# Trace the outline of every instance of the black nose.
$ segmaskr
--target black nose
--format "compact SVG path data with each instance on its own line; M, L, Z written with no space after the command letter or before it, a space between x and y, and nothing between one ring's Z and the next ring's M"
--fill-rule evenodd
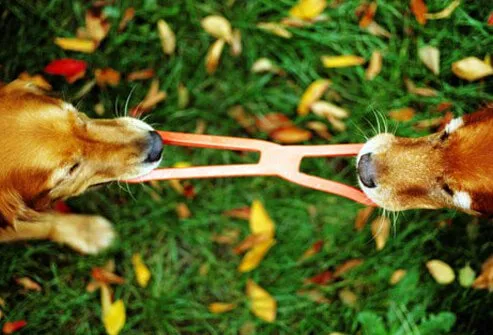
M145 160L146 163L153 163L158 161L161 159L163 150L163 145L162 140L159 134L155 131L150 131L149 133L148 146L148 151L147 156Z
M366 153L360 157L357 168L358 170L359 177L361 181L366 187L371 188L376 188L376 172L375 165L372 160L371 153Z

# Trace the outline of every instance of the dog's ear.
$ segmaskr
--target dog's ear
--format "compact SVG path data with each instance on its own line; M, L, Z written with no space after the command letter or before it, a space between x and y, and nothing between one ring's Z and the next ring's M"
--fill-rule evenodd
M35 211L27 206L23 200L20 194L8 188L4 188L0 186L0 226L11 226L15 227L16 221L33 221L39 214Z

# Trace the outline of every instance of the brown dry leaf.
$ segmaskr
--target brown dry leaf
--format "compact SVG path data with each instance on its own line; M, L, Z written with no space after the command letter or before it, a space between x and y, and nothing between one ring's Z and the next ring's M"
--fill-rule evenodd
M91 293L92 293L101 288L102 283L95 280L91 280L87 285L86 288L86 292Z
M426 5L423 0L410 0L410 8L416 19L419 24L423 25L425 24L427 19L426 16L428 9Z
M355 258L346 261L342 264L336 267L334 271L333 276L336 278L340 277L354 268L360 265L364 262L364 260L359 258Z
M142 80L146 80L151 78L154 77L155 74L155 70L151 68L147 68L147 69L140 70L132 72L127 76L127 80L131 82L131 81Z
M242 42L241 31L237 29L234 29L232 35L232 39L230 43L231 49L231 54L235 57L241 55L242 51Z
M370 61L365 74L367 80L372 80L381 72L382 66L382 56L381 52L377 51L374 51L371 56Z
M313 131L320 137L326 140L330 140L332 138L332 134L328 131L328 129L327 125L322 122L318 121L311 121L306 124L306 128L307 128Z
M102 40L106 37L110 29L110 24L103 15L102 12L96 13L96 11L88 10L85 16L85 33L93 40L99 45Z
M355 222L355 230L360 231L364 228L375 209L375 207L366 207L364 208L359 210L356 217Z
M109 68L97 69L94 71L96 83L101 87L105 87L107 85L113 86L117 86L118 85L120 81L120 77L121 77L119 72L113 69L108 67Z
M455 274L453 270L449 265L444 262L440 260L431 260L426 263L426 266L428 270L437 283L445 285L452 283L455 279Z
M473 288L478 289L488 289L489 291L493 291L493 256L490 256L483 264L481 273L475 280L472 285Z
M170 55L174 54L176 47L176 38L174 32L166 21L165 21L161 19L157 21L158 34L160 39L161 45L163 51L165 55Z
M394 271L389 280L389 282L391 285L395 285L401 281L405 276L407 272L407 271L403 269L399 269L395 271Z
M240 254L255 246L265 242L271 239L267 234L252 234L248 236L235 247L234 246L233 252L236 254Z
M323 247L324 241L322 240L320 240L312 244L302 255L298 261L303 261L311 257L320 252Z
M250 300L250 308L253 314L259 318L267 322L271 322L275 321L277 312L277 304L275 300L269 293L254 282L252 280L248 279L246 286L246 294Z
M408 78L404 78L404 81L407 89L409 93L415 94L420 96L431 97L439 95L437 91L431 88L427 87L416 87L414 82Z
M124 31L130 21L133 20L133 19L135 15L135 9L132 7L130 7L125 10L121 20L118 27L118 32L120 32Z
M356 66L361 65L365 63L365 59L359 56L351 55L343 55L339 56L321 56L321 60L323 64L324 67L329 68L340 68L345 67Z
M229 217L238 219L249 220L251 212L250 207L246 206L244 207L242 207L233 209L223 212L223 215Z
M431 46L427 45L418 49L418 56L419 58L427 68L431 70L435 75L439 75L440 71L440 52L438 48Z
M334 280L333 272L329 270L327 270L309 278L304 279L304 281L303 281L305 285L312 284L321 285L325 285L330 282Z
M135 117L149 111L162 101L166 99L167 95L165 91L159 90L159 79L154 79L151 83L150 87L146 96L139 105L132 109L130 114Z
M403 122L409 121L413 119L416 113L416 112L413 108L409 107L402 107L404 108L395 109L390 111L389 113L389 117L393 120Z
M271 238L273 238L275 233L275 223L270 217L268 213L260 200L254 200L251 206L251 214L249 220L249 224L250 230L252 234L267 234Z
M20 278L16 278L15 280L17 284L22 286L23 288L27 290L41 292L42 290L42 286L30 278L28 277L22 277Z
M228 115L232 118L243 128L250 134L255 134L256 130L254 126L255 124L255 120L252 116L248 114L242 106L238 105L234 106L228 110Z
M391 223L389 218L385 216L379 216L372 222L371 227L372 234L375 241L377 250L382 250L387 242L390 233Z
M331 117L339 119L343 119L349 117L349 112L346 110L340 107L326 101L317 101L312 103L310 107L314 114L318 116L327 118L328 119Z
M307 141L311 139L312 135L310 131L299 128L295 126L290 126L288 127L282 127L277 129L269 134L270 138L279 143L286 144L294 144L303 142Z
M285 26L297 28L301 28L309 26L314 22L314 20L310 21L305 21L296 17L286 17L282 19L281 19L280 23Z
M183 219L190 218L192 214L188 206L184 203L178 203L175 209L179 218L179 219Z
M211 240L219 244L222 244L231 245L237 242L240 235L240 230L238 229L231 229L223 231L221 234L213 234Z
M375 2L371 2L371 3L365 6L365 9L361 19L358 25L362 28L366 28L372 22L376 12L377 8L377 3Z
M309 113L310 107L315 101L319 100L328 88L331 83L329 80L323 79L318 79L311 83L304 92L301 98L298 106L297 111L300 116L305 116Z
M327 6L327 0L300 0L295 6L291 8L289 12L291 16L302 20L309 21L313 20L320 15Z
M305 297L310 300L312 301L320 304L325 303L331 303L333 302L329 299L325 297L324 293L316 289L312 289L308 290L298 290L297 295Z
M142 259L141 255L138 253L134 254L133 253L131 260L135 274L137 282L139 286L144 288L147 287L149 281L151 277L151 273L149 269Z
M374 21L372 21L365 29L371 34L375 36L389 38L393 37L392 36L392 34L388 31L382 27L377 23Z
M72 38L66 38L56 37L55 40L55 44L61 48L65 50L81 52L86 53L93 53L97 48L97 43L93 40L88 39Z
M125 279L122 277L117 275L111 271L108 270L103 267L94 267L93 269L92 267L91 275L93 279L101 283L108 284L121 284L125 283Z
M289 127L294 126L292 122L288 117L281 113L270 113L265 115L259 116L256 119L255 124L257 128L261 131L266 133L270 133L280 128L285 127Z
M22 72L17 78L26 82L30 83L43 90L48 91L52 90L52 86L51 85L43 76L39 74L31 76L28 72Z
M232 28L230 23L227 19L222 16L216 15L206 16L203 20L202 18L201 24L204 30L211 35L216 38L221 39L229 43L231 43L233 36Z
M215 302L210 304L209 303L208 309L211 313L215 314L219 314L228 312L234 310L237 306L237 304L233 303Z
M248 272L258 267L258 266L272 246L274 246L276 242L274 239L271 238L266 241L260 243L256 245L249 251L243 257L242 261L238 267L238 271L243 273Z
M206 69L209 74L213 74L217 69L220 59L225 43L226 42L222 39L217 39L212 45L209 49L207 54L205 63Z
M482 60L476 57L468 57L455 62L452 65L452 72L458 77L470 81L474 81L488 76L493 74L493 67Z
M445 118L443 117L436 117L438 118L433 118L419 121L414 124L414 128L418 130L422 130L432 128L438 127L444 123Z
M279 23L269 22L262 22L257 24L257 27L261 29L269 32L275 35L286 39L290 39L292 37L292 33L285 28L285 26Z
M356 307L358 299L357 295L353 292L350 290L346 288L345 288L338 292L338 294L341 301L341 302L347 306L352 307Z
M450 16L460 4L462 0L453 0L447 7L440 11L435 13L426 13L425 16L426 19L433 20L442 19L450 17Z

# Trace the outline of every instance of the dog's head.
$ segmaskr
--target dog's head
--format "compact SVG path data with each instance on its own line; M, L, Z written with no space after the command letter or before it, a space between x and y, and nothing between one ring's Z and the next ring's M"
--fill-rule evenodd
M56 200L78 195L91 186L117 180L135 177L148 173L159 165L162 153L162 142L158 134L147 124L136 119L127 117L103 120L91 119L77 110L70 104L42 94L30 84L22 81L16 81L0 89L0 218L12 225L17 219L28 220Z
M381 207L391 210L402 210L414 208L428 208L432 209L450 207L474 214L480 213L489 214L493 213L493 108L489 106L480 111L451 121L443 131L421 138L402 138L386 133L378 135L368 141L358 155L357 164L360 185L369 198Z

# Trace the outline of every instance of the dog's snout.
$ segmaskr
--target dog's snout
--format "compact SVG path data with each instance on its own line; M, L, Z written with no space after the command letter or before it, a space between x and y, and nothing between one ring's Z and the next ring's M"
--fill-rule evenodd
M364 186L370 188L374 188L377 186L376 181L376 170L375 165L373 161L371 153L366 153L360 157L358 164L358 171L359 177Z
M163 150L163 145L162 140L159 134L155 131L150 131L149 134L148 147L148 151L147 156L145 160L146 163L153 163L158 161L161 159Z

